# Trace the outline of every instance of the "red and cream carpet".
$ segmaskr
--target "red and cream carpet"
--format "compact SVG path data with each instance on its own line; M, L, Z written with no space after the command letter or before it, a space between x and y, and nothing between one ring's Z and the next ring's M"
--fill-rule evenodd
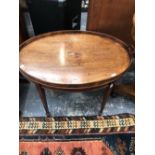
M19 151L20 155L126 155L130 154L134 155L135 139L135 119L134 115L126 114L119 114L121 115L106 116L72 117L55 117L45 118L41 117L35 118L21 118L19 127L20 137Z

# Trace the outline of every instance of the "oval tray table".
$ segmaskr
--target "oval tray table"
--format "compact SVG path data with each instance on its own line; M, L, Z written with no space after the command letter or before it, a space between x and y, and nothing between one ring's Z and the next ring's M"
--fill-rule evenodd
M87 31L58 31L44 34L31 38L20 45L20 71L25 77L36 85L38 91L47 115L50 116L46 99L44 88L48 88L61 90L72 91L86 91L93 90L101 88L105 88L105 92L103 96L103 100L99 114L102 114L105 104L110 94L113 87L114 82L122 76L122 74L126 72L129 67L131 63L131 59L129 53L129 49L127 45L121 41L114 37L105 34Z

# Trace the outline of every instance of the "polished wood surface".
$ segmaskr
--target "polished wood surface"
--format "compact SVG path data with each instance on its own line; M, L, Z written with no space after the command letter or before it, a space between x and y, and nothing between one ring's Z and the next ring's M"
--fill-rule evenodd
M24 75L30 80L36 83L42 84L44 86L48 86L53 88L66 89L75 89L89 87L97 87L108 83L116 79L127 70L130 64L130 58L128 52L128 47L122 42L113 37L103 34L91 32L73 31L63 31L59 32L54 32L41 35L33 38L23 43L20 47L20 72Z
M124 84L116 85L113 90L113 92L121 95L126 96L134 100L135 100L135 83L132 83L128 84ZM133 15L133 17L132 21L133 25L131 34L134 41L135 41L135 15ZM136 65L134 64L132 62L131 67L136 67L132 65Z
M135 11L135 0L89 0L88 15L87 30L106 33L117 37L118 38L122 40L128 44L132 44L133 42L131 34L132 24L132 18Z

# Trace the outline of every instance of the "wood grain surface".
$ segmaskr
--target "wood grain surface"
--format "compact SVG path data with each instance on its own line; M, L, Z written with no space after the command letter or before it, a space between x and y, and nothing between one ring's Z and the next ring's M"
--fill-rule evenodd
M114 36L122 40L128 44L133 44L133 40L131 35L132 23L132 18L135 11L135 0L89 0L88 15L87 30L92 31L101 32L109 34Z
M42 84L44 86L54 87L62 89L68 89L73 88L77 89L80 87L95 87L103 85L117 78L126 71L130 64L130 58L127 50L127 46L122 42L110 36L103 34L91 32L83 31L63 31L59 32L54 32L41 35L33 38L23 43L20 47L20 72L30 80L36 83Z

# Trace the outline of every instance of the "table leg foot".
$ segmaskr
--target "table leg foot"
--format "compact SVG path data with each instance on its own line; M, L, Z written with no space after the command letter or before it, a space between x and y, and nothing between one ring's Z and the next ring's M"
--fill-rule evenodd
M47 102L44 88L40 87L42 86L38 84L36 84L36 87L41 100L43 105L46 112L46 116L49 117L51 116L49 111Z
M103 110L108 99L110 95L114 85L113 83L109 84L105 89L105 91L101 105L101 108L99 112L99 115L102 115Z

